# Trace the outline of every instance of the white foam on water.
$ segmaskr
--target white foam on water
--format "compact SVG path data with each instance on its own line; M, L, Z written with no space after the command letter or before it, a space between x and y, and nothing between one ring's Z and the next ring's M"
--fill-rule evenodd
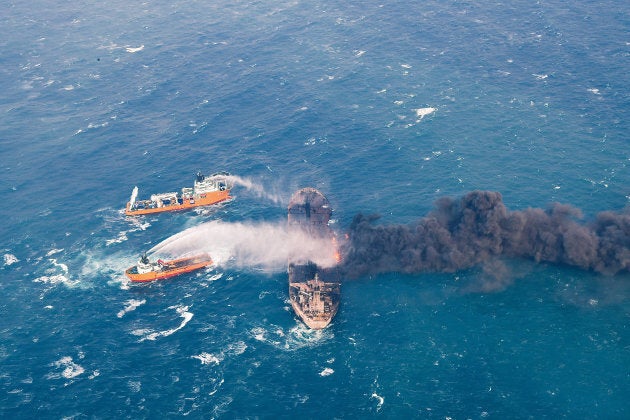
M370 398L375 399L377 400L377 404L376 409L377 413L381 408L384 402L384 397L380 396L377 392L377 391L379 387L378 381L378 377L374 380L373 384L373 388L375 389L371 395Z
M257 327L253 329L252 328L251 333L256 340L259 341L263 342L267 341L266 334L266 330L261 327Z
M33 280L33 282L53 285L64 283L69 284L70 282L68 278L63 275L58 274L60 275L43 276L37 277L37 278Z
M49 259L49 261L52 265L52 267L46 270L46 274L38 277L33 280L33 282L46 284L54 286L59 284L63 284L67 286L72 287L78 285L80 281L74 281L70 280L69 270L66 264L57 262L57 259Z
M106 122L98 124L97 124L90 122L87 127L87 129L91 129L107 127L109 124L110 123L106 121Z
M7 253L3 255L4 262L4 266L9 266L19 262L19 260L16 256L12 254Z
M431 107L424 107L426 108L421 108L415 109L416 115L418 117L418 121L422 120L425 116L429 115L437 111L437 108Z
M237 342L229 344L224 352L227 355L240 355L244 353L248 347L244 341L237 341Z
M113 244L120 243L124 242L124 241L128 240L128 238L125 231L121 231L123 232L119 232L118 236L115 238L106 240L106 246L109 246Z
M373 392L371 396L372 399L376 399L378 401L377 404L376 410L377 412L381 409L384 402L384 398L376 393L377 392Z
M62 369L61 372L52 372L47 375L47 379L61 379L59 378L71 379L76 377L84 373L84 368L73 361L73 358L70 356L65 356L49 365L53 367L58 369Z
M175 328L161 331L154 332L150 330L134 330L131 334L143 336L139 341L142 342L146 340L150 340L153 341L160 337L164 337L169 336L180 330L185 327L188 322L192 319L194 314L192 312L188 312L188 306L179 305L170 307L167 309L175 309L177 312L183 319L179 326Z
M80 279L80 283L82 287L102 287L104 277L107 285L119 286L126 291L130 286L130 280L124 275L124 271L135 263L137 259L135 255L130 255L128 250L115 252L108 250L104 252L102 247L91 248L87 247L72 261L73 267L78 267L78 272L73 277Z
M126 47L125 50L126 52L131 53L135 53L143 50L145 46L143 44L138 47Z
M130 333L136 336L142 336L150 334L152 331L151 329L147 328L142 328L138 329L135 329Z
M132 225L129 229L119 231L115 238L107 239L105 242L106 246L110 246L116 244L121 243L128 240L128 234L130 233L147 230L151 225L145 218L128 217L124 215L124 209L122 209L117 212L117 216L116 220L112 220L112 223L117 224L119 223L121 218L125 218L123 219Z
M220 272L221 273L217 273L209 277L207 280L211 282L214 281L221 279L223 277L224 273Z
M190 357L193 358L200 360L201 364L206 365L212 364L219 365L221 361L221 360L212 354L205 352L200 353L202 354L196 355Z
M224 360L229 357L233 357L238 356L244 353L248 347L244 341L237 341L229 344L222 350L216 355L208 352L203 352L198 355L194 355L190 357L199 360L202 365L207 365L211 364L218 365Z
M109 51L114 51L118 49L120 49L123 47L117 46L119 45L112 42L109 43L111 44L99 46L97 49L105 49Z
M52 266L58 267L67 275L69 270L67 265L62 263L58 263L56 259L50 259L50 262L54 265Z
M332 375L334 372L335 371L331 368L328 368L328 367L324 369L318 374L323 377Z
M130 391L136 393L140 392L142 385L140 381L137 381L129 380L127 384L128 387Z
M308 347L314 347L326 342L334 337L330 329L318 330L313 330L307 327L301 322L297 321L297 324L286 332L280 327L272 325L267 328L260 326L251 329L250 333L255 340L268 344L280 350L287 351L293 351Z
M125 302L126 303L126 307L122 310L118 312L117 316L118 318L122 318L126 313L133 311L139 307L140 306L146 303L146 299L138 300L132 299Z
M48 251L46 255L47 257L64 251L63 247L62 249L52 249L49 251Z

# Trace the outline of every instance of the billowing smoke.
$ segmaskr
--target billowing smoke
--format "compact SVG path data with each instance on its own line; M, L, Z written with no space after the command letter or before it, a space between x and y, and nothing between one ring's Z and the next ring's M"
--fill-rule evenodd
M157 257L177 257L190 256L205 252L210 254L216 264L224 266L249 267L259 268L269 272L277 272L286 271L288 261L312 261L322 267L330 267L336 264L334 244L329 238L314 237L299 229L288 227L286 222L273 223L230 223L219 221L212 221L188 229L169 238L152 248L149 252Z
M526 258L541 262L565 264L610 275L630 271L630 213L601 212L591 224L579 223L583 216L578 209L565 205L555 204L545 210L532 208L521 211L509 211L505 206L498 192L473 191L458 200L445 198L438 200L433 211L416 223L408 225L374 225L379 216L355 215L342 250L342 274L348 278L387 272L417 273L429 271L451 272L472 267L502 258Z

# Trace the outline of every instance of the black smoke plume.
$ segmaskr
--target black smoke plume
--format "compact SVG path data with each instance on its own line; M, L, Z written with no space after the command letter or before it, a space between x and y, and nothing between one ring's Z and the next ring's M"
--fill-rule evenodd
M373 224L380 216L359 214L355 216L348 233L348 240L342 245L342 263L339 270L347 279L387 272L417 273L422 272L451 272L472 267L501 258L526 258L541 262L565 264L609 275L630 271L630 212L617 213L609 211L599 213L591 224L581 223L582 215L580 210L567 205L553 204L546 210L534 208L518 211L508 211L499 192L473 191L458 200L444 198L437 201L434 210L416 223L408 225L381 225Z

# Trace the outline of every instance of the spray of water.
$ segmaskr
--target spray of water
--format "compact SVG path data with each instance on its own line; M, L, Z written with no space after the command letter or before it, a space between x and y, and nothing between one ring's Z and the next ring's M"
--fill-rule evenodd
M219 221L212 221L188 229L169 238L152 248L148 253L162 257L182 257L206 252L210 254L217 265L244 267L257 267L270 272L286 271L287 261L312 261L322 267L330 267L336 264L334 244L330 238L315 237L299 229L289 229L286 223L230 223Z
M285 200L283 200L280 194L267 191L263 185L259 184L248 178L244 178L236 175L217 175L217 179L219 177L226 180L230 183L234 185L243 187L247 190L251 192L259 198L263 198L272 202L276 204L285 204Z

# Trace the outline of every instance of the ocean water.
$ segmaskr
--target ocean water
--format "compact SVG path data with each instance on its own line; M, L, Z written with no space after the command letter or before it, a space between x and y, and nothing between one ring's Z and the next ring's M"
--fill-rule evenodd
M318 187L334 206L334 228L342 237L356 213L380 214L379 224L411 223L429 212L440 197L458 197L474 190L499 191L508 209L545 208L555 201L581 209L584 224L603 211L623 212L630 200L630 4L620 1L409 2L267 1L84 1L67 3L37 0L0 5L0 186L4 198L0 211L0 416L4 418L406 418L629 418L630 406L630 276L626 271L610 277L565 266L514 260L501 288L483 288L484 270L478 267L452 273L381 274L343 280L341 308L329 329L308 331L289 308L286 270L274 260L245 258L238 248L216 249L222 263L204 271L148 285L129 285L122 272L143 252L184 231L218 221L258 233L261 225L282 226L290 194L304 186ZM127 219L121 211L136 184L142 197L191 185L196 171L228 171L246 181L234 187L232 201L199 211ZM252 247L269 249L279 238L258 234Z

